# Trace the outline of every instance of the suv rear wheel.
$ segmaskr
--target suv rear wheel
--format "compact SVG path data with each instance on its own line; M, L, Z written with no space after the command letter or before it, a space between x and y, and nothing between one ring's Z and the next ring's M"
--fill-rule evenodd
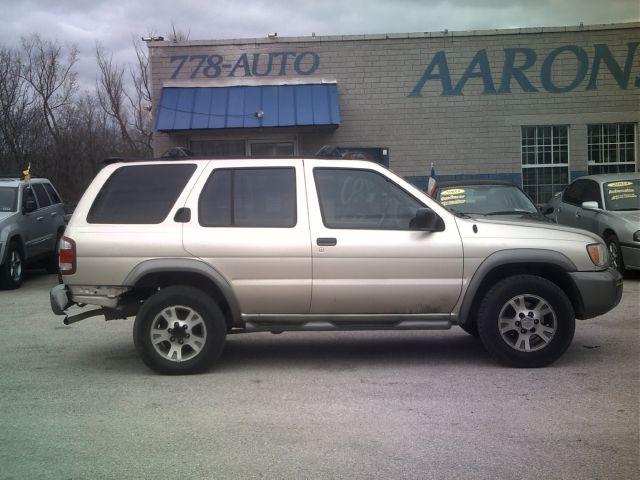
M482 301L478 317L478 328L480 337L487 350L500 362L516 367L542 367L555 361L566 351L573 338L575 327L575 314L572 306L566 295L557 285L541 277L530 275L520 275L506 278L491 288Z
M145 364L157 372L167 374L186 374L204 371L219 357L223 349L226 336L226 322L223 314L213 299L200 290L192 287L172 286L163 289L146 300L139 311L134 324L134 343Z
M17 289L22 285L24 270L24 260L18 244L15 240L9 243L4 264L0 265L0 288L5 289Z

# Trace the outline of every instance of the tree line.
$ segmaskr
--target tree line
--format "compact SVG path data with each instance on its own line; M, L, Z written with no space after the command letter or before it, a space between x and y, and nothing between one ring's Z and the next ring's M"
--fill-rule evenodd
M18 47L0 46L0 174L20 174L30 163L32 176L49 178L60 191L66 203L75 204L102 165L102 159L112 156L148 158L152 155L152 131L150 81L146 45L133 40L136 57L135 63L127 65L118 64L100 44L96 44L95 55L98 68L94 88L81 89L77 81L78 50L76 46L64 46L57 42L33 35L22 39Z

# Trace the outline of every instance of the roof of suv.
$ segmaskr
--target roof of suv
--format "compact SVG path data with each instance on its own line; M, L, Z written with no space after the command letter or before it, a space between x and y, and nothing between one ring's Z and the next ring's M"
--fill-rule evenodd
M0 186L18 186L27 183L31 182L36 183L51 183L47 179L41 178L33 178L28 182L26 182L22 179L15 177L0 177Z

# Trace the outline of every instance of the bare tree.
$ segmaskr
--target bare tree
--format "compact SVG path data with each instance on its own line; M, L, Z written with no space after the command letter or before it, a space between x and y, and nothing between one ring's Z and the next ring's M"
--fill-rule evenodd
M0 47L0 149L5 150L4 158L8 168L13 170L19 168L26 163L31 128L36 121L35 97L27 82L23 78L22 73L24 66L20 54L17 50Z
M130 75L133 88L133 93L127 95L130 104L133 121L131 126L134 129L136 142L141 146L142 153L149 155L152 150L152 137L153 133L152 124L152 100L149 73L149 58L146 50L134 37L132 40L136 55L136 62L130 69Z
M170 41L174 43L182 42L184 41L188 41L190 36L190 29L186 32L176 28L175 22L172 19L171 24L171 31L168 36Z
M123 79L124 75L124 68L113 62L113 56L105 54L104 49L98 44L96 44L96 58L99 70L96 85L96 90L99 102L102 108L112 119L117 124L122 138L131 151L136 151L136 146L128 131L128 119L129 113L126 107L127 94Z
M22 75L29 84L37 96L46 126L56 145L62 141L58 116L61 109L69 105L77 90L76 73L73 68L77 61L78 55L77 47L71 46L68 50L66 58L62 47L56 42L42 39L39 35L35 34L30 37L22 39L22 47L26 63Z

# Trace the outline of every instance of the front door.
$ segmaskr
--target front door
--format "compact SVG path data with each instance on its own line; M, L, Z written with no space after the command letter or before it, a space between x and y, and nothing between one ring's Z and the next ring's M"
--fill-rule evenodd
M450 215L441 215L445 223L445 230L440 232L428 232L409 229L409 223L419 209L429 205L419 194L409 193L410 186L383 168L362 162L362 168L344 168L340 161L324 160L305 160L305 172L307 179L313 259L313 281L311 314L449 314L459 298L463 268L462 244L455 221ZM431 205L437 212L439 206Z

